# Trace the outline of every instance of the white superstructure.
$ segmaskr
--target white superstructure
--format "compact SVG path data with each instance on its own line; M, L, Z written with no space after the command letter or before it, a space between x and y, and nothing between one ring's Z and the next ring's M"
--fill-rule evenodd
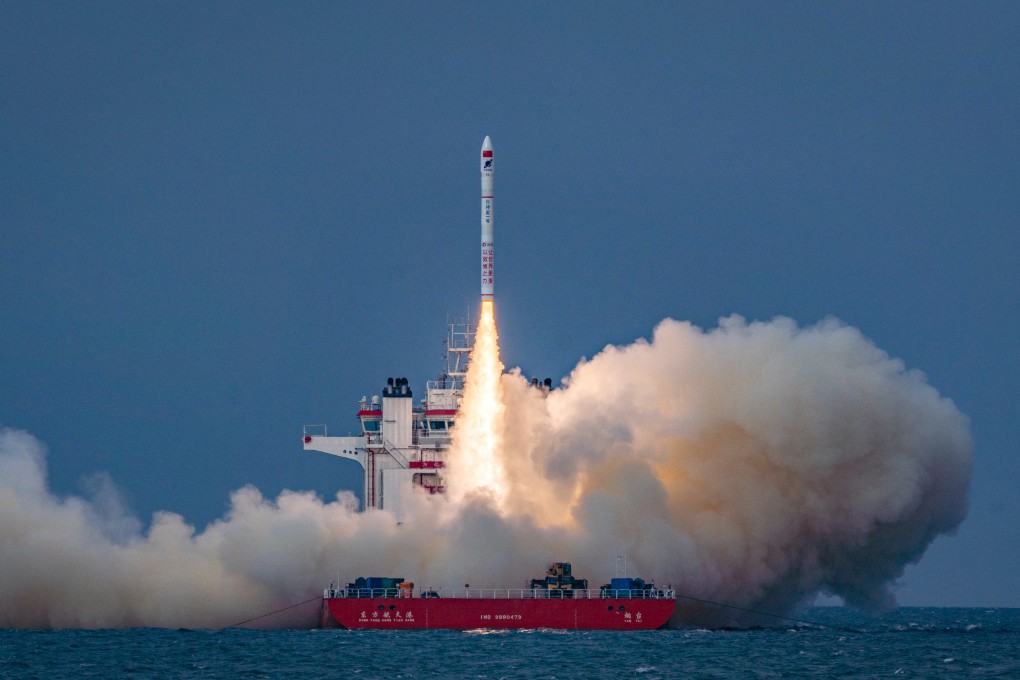
M362 430L355 436L329 436L325 425L305 425L303 437L304 450L322 452L355 461L362 466L365 473L363 496L365 509L373 508L386 509L401 517L404 513L404 499L411 493L445 493L444 475L445 457L460 404L475 328L470 320L460 319L449 324L446 341L446 370L435 379L426 383L426 397L416 405L407 378L389 378L381 397L361 398L357 415Z

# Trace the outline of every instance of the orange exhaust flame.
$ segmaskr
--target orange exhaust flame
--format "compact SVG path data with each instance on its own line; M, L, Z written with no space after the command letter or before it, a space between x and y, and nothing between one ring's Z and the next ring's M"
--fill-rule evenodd
M504 368L499 356L498 341L492 301L484 300L465 383L465 390L454 433L450 456L449 485L452 500L459 501L480 497L486 498L499 510L503 510L507 492L507 481L501 455L504 426L505 405L501 377Z

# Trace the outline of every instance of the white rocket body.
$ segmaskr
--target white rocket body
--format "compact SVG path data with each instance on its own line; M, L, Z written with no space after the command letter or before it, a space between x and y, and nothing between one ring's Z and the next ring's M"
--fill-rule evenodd
M493 182L494 166L493 147L490 139L487 135L483 142L481 154L481 297L483 301L493 299L494 283L494 230Z

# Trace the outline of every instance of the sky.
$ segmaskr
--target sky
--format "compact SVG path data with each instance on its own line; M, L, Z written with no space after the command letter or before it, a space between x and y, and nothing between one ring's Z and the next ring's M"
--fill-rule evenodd
M357 465L301 449L302 426L327 422L333 435L356 429L357 400L380 392L388 376L406 376L417 391L442 368L442 342L449 317L478 310L479 148L489 134L496 150L496 313L504 365L556 382L607 345L632 343L668 317L711 329L732 313L755 321L787 316L805 327L835 316L916 371L970 418L975 451L969 515L955 535L939 538L896 588L902 605L1020 606L1020 501L1017 421L1020 331L1020 7L1011 3L345 3L0 3L0 426L29 432L48 447L49 488L56 495L88 495L99 472L108 474L143 524L158 510L172 510L201 528L227 511L230 492L250 483L270 497L284 489L316 491L326 499L362 485Z

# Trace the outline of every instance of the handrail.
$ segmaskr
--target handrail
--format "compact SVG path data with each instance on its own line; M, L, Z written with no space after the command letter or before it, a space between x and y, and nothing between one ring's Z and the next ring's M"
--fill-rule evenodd
M447 591L419 588L413 596L416 598L499 599L676 599L675 590L670 588L633 589L626 590L602 588L596 589L459 589ZM393 598L408 599L407 589L393 588L356 588L328 589L324 591L324 598Z
M380 434L380 439L382 440L383 448L399 462L404 469L408 469L410 461L403 454L395 445Z

